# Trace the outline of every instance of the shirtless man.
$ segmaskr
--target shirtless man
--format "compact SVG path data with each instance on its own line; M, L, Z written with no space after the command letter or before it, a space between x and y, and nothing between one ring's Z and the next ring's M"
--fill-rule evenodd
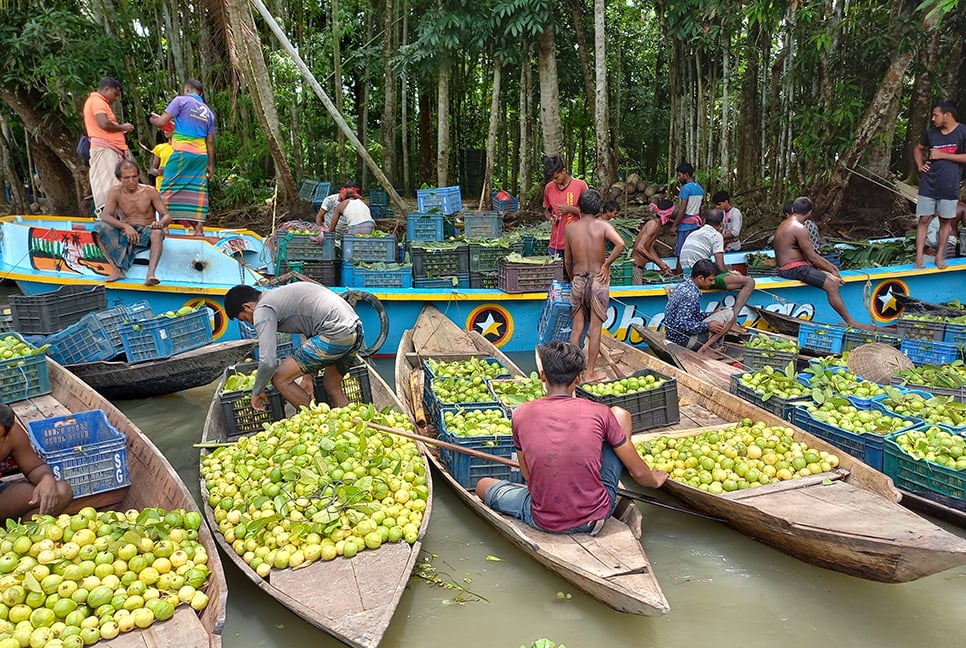
M808 197L799 197L792 203L792 213L781 223L776 231L773 244L778 265L778 274L785 278L794 279L824 290L829 303L848 325L856 328L869 329L868 325L862 325L850 315L840 295L839 286L845 285L837 268L830 262L824 258L813 248L804 222L811 217L813 210L813 203Z
M570 342L579 347L585 323L589 322L587 345L587 381L603 379L593 371L600 348L601 330L607 313L611 264L622 254L625 244L622 237L609 221L596 218L603 200L597 190L589 189L581 193L578 200L580 219L568 225L564 233L564 261L566 273L572 278L572 294L571 298L573 325ZM613 243L614 247L610 254L606 256L605 241Z
M154 275L161 255L165 228L170 224L171 218L157 190L153 187L139 182L140 170L136 162L125 160L117 165L115 174L121 183L110 190L105 208L100 221L94 225L94 238L111 267L112 271L105 281L110 282L125 278L125 272L132 265L135 255L141 250L150 249L148 269L144 284L148 286L158 285L161 281Z
M23 518L28 520L35 514L57 516L65 510L73 498L72 488L66 481L56 479L49 466L38 457L22 427L14 425L14 414L9 405L0 402L0 460L13 457L27 481L0 482L0 520Z
M638 285L643 284L643 274L649 261L654 263L662 274L670 275L672 270L662 259L653 246L664 227L670 220L674 210L673 202L669 200L661 200L656 203L651 203L649 208L658 215L646 221L642 226L638 234L632 249L633 275L633 284Z

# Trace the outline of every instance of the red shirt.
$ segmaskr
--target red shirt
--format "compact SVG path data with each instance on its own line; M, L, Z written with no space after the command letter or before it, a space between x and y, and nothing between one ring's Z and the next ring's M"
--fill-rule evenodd
M560 218L553 223L549 247L559 250L564 250L564 235L566 225L571 222L576 222L579 218L579 214L560 214L558 206L563 204L576 207L580 194L588 189L588 185L583 180L572 178L564 189L559 189L555 183L551 181L545 186L544 207L550 209L554 215Z
M626 435L607 405L568 396L548 396L521 405L513 412L512 425L515 448L523 451L529 475L528 485L532 499L532 514L534 522L545 530L563 532L607 516L610 510L610 500L601 480L602 449L605 442L616 448L626 442Z

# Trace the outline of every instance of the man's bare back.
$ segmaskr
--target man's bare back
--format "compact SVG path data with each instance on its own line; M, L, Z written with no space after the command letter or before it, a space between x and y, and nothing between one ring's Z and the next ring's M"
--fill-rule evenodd
M779 266L798 261L807 259L807 254L802 248L802 239L811 247L808 237L808 232L803 223L795 217L790 217L783 220L776 231L773 242L776 259Z

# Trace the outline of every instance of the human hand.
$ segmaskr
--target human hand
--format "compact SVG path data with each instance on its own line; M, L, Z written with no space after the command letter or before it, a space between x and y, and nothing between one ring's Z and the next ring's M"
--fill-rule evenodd
M609 282L611 275L611 270L609 266L604 265L597 274L596 277L599 281L604 282Z
M52 475L46 474L35 487L32 498L28 503L29 506L38 507L41 515L46 514L53 510L57 502L57 488L55 479Z
M268 395L266 391L263 391L259 394L253 394L251 398L251 404L253 408L258 411L265 411L268 400Z
M134 129L134 125L130 123L126 122L127 123L119 124L120 129L125 133L129 133L133 131Z
M672 226L670 233L674 236L676 236L678 231L678 229L676 226Z
M639 483L643 486L656 489L662 487L669 477L669 475L666 471L652 469L648 473Z
M137 240L138 236L138 232L131 224L127 223L123 223L122 229L129 241Z
M709 324L709 331L713 333L717 333L723 331L725 328L725 324L719 321L711 321L707 324Z

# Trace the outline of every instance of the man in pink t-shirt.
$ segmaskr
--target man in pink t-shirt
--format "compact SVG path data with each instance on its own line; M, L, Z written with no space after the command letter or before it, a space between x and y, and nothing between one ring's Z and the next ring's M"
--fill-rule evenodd
M567 342L553 341L540 346L541 376L548 396L516 407L512 420L513 438L523 476L528 486L485 477L476 484L476 493L490 508L522 520L537 529L560 533L598 533L616 508L616 491L623 466L643 487L658 488L667 480L667 473L651 469L640 457L630 440L631 416L627 410L573 397L585 367L584 355L579 348Z
M549 255L562 257L564 253L564 235L566 225L579 219L580 214L577 204L580 194L588 189L588 185L582 180L573 178L566 169L562 158L557 155L546 158L544 166L544 176L546 182L543 205L546 211L546 218L552 222L551 237L549 243Z

